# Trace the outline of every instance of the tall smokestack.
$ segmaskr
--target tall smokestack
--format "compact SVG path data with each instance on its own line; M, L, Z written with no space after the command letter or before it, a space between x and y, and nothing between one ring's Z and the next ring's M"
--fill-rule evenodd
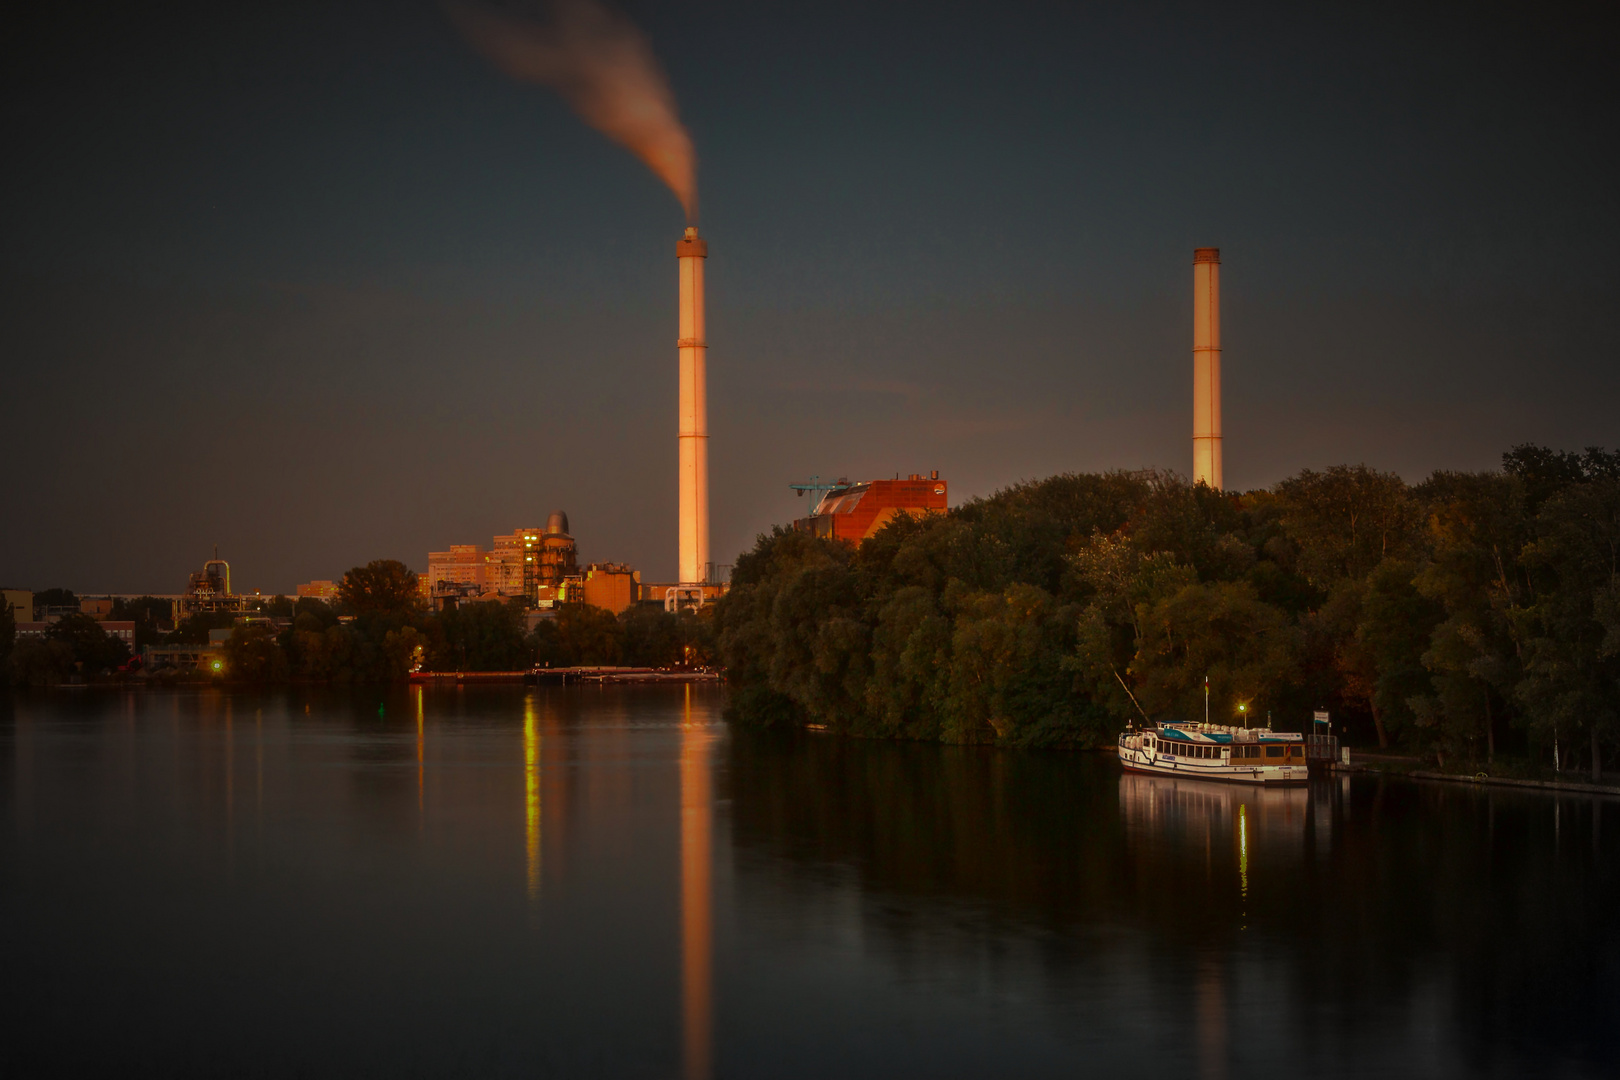
M1221 363L1219 300L1219 248L1199 248L1194 251L1194 329L1193 338L1194 376L1193 479L1217 490L1223 488L1222 457Z
M696 227L688 227L676 247L679 265L679 526L679 584L697 584L707 581L709 564L709 524L706 387L706 352L704 270L707 248Z

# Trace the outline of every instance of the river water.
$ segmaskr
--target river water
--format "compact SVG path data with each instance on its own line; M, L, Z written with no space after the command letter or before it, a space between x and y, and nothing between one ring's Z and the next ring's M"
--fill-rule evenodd
M1620 1069L1620 801L1352 776L1281 792L1123 775L1105 756L859 742L728 729L715 687L513 688L374 692L68 692L0 700L0 1072L5 1075L718 1077L1361 1076L1600 1076Z

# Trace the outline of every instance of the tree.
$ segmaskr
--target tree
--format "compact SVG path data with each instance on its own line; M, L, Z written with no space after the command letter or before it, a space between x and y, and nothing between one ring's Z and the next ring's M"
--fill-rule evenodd
M403 563L396 560L373 560L364 566L353 568L346 572L339 586L339 601L356 615L388 614L401 615L415 613L420 607L418 576Z
M633 666L661 667L679 664L684 660L683 620L678 614L667 612L661 605L647 604L633 604L618 615L618 629L623 663Z
M1438 604L1423 595L1414 584L1416 565L1403 559L1385 559L1363 580L1345 579L1335 589L1320 618L1332 627L1335 648L1335 665L1343 680L1344 694L1364 705L1371 712L1381 749L1390 746L1391 732L1397 735L1413 723L1432 727L1437 715L1413 704L1414 698L1429 703L1433 687L1424 661L1434 627L1443 615Z
M113 620L125 620L135 622L134 641L137 650L163 640L163 625L173 618L173 603L168 600L145 596L133 599L115 598L109 618Z
M998 594L947 591L947 605L957 613L951 643L948 694L943 704L942 736L953 742L989 741L1018 746L1091 743L1111 725L1093 723L1096 715L1087 700L1076 692L1074 672L1065 662L1074 648L1075 611L1032 584L1017 584Z
M274 629L262 622L236 626L225 646L227 676L235 681L257 684L281 683L286 681L289 671L286 655L277 641Z
M1536 516L1536 539L1524 549L1522 559L1539 583L1532 597L1514 612L1515 625L1523 641L1524 675L1515 689L1516 700L1524 709L1534 732L1553 744L1555 760L1561 768L1564 740L1584 734L1589 744L1592 775L1601 775L1602 745L1620 722L1620 658L1615 655L1607 623L1613 598L1620 589L1620 481L1596 472L1596 478L1572 484L1545 499Z
M540 664L556 667L617 665L622 656L618 622L612 612L586 604L566 604L558 606L552 619L542 621L528 642L532 654Z
M1323 589L1344 578L1363 578L1385 558L1409 557L1421 521L1418 507L1399 475L1375 471L1364 465L1350 466L1339 465L1320 472L1307 469L1274 487L1280 522L1287 535L1299 546L1299 567L1306 578Z
M34 638L17 642L10 659L12 681L18 686L43 687L55 685L65 681L71 676L74 666L73 650L66 642Z
M1249 582L1216 582L1190 585L1143 608L1138 617L1144 631L1129 671L1139 682L1136 697L1154 718L1194 721L1203 719L1206 677L1213 723L1237 723L1244 716L1262 715L1298 677L1299 632L1283 612L1262 602Z
M60 619L46 629L46 639L67 644L75 662L81 664L87 675L120 666L129 659L129 651L122 641L110 635L89 615L73 614Z
M532 654L525 641L522 607L515 603L466 603L440 613L431 625L424 644L424 668L435 671L510 671L527 669L533 662Z
M235 625L236 615L230 612L200 612L183 618L173 631L163 637L165 643L205 645L210 642L210 631L229 629Z

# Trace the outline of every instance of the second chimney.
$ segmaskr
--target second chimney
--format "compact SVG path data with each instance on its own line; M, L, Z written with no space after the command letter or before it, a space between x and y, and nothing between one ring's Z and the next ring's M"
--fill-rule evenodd
M1193 339L1194 377L1193 478L1195 483L1203 483L1216 490L1223 488L1222 458L1221 359L1219 300L1219 248L1199 248L1194 251L1194 325Z

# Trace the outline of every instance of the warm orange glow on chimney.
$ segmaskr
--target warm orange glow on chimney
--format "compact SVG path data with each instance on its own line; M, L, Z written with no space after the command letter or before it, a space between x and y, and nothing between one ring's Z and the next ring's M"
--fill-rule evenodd
M709 519L706 388L706 347L704 274L707 246L695 227L688 227L676 247L679 265L679 569L680 584L699 584L709 579Z
M1223 488L1221 385L1221 355L1219 301L1219 248L1199 248L1194 252L1194 412L1193 435L1194 448L1193 479L1217 490Z

